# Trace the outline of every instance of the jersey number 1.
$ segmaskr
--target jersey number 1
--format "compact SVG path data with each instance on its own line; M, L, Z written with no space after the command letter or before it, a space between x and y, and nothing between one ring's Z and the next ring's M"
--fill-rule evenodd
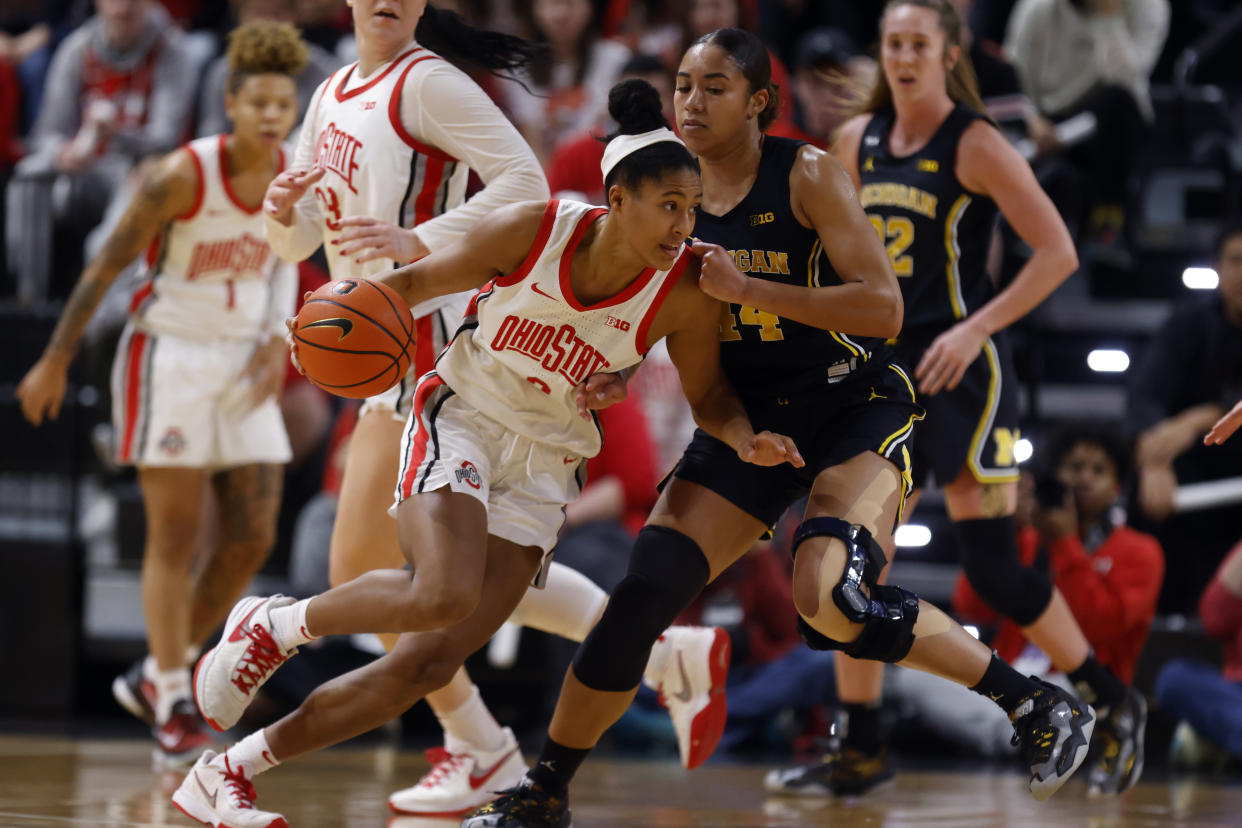
M913 258L904 252L914 243L914 229L912 221L908 218L900 216L891 216L886 219L872 214L869 218L881 240L885 245L895 273L899 277L908 277L913 275Z

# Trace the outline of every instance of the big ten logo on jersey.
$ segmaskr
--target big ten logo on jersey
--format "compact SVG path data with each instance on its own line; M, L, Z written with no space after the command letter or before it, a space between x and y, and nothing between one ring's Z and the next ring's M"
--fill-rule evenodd
M610 362L590 344L581 338L571 324L551 325L510 314L504 320L489 346L495 351L514 351L535 361L546 371L562 376L572 385L576 385L589 375L610 367ZM550 395L551 388L539 378L529 378L532 384Z
M314 158L314 164L336 174L354 194L359 193L354 183L354 172L359 169L358 153L362 146L362 142L337 126L335 122L330 122L320 134Z
M1017 442L1021 439L1021 430L1002 427L995 427L992 433L992 440L995 447L994 465L999 468L1007 468L1017 464L1015 451Z
M769 211L761 213L753 214L749 217L749 226L753 227L774 222L775 218L774 213Z
M480 489L481 485L481 477L473 463L469 461L462 461L461 465L458 469L454 470L455 476L458 483L465 483L475 489Z
M610 315L606 317L605 323L607 326L615 328L624 332L630 330L631 324L627 321Z
M192 252L186 275L186 280L195 280L207 274L221 273L230 278L236 278L240 273L251 272L257 273L262 270L271 252L265 240L244 233L241 237L197 243Z

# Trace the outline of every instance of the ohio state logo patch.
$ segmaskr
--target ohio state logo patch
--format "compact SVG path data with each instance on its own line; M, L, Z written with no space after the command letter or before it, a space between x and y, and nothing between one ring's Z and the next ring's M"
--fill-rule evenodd
M475 466L469 461L463 461L460 467L454 471L458 483L464 482L468 485L477 490L481 488L481 478Z
M176 426L167 429L156 445L167 456L174 457L180 454L184 449L186 445L186 441L182 433Z

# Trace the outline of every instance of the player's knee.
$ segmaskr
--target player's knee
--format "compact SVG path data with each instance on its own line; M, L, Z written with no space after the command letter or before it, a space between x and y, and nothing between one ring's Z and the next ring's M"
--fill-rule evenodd
M425 627L428 617L434 627L446 627L465 621L475 612L480 600L481 590L479 585L461 580L431 582L414 577L412 581L405 606L409 609L411 616L418 615ZM412 622L405 625L406 629L418 629Z
M658 637L700 592L710 576L710 567L697 542L680 532L660 526L648 526L641 531L633 552L628 573L614 591L601 619L589 635L574 662L574 673L582 683L595 690L618 692L633 689L641 679L652 646Z
M1008 617L1021 626L1028 626L1036 621L1053 598L1051 582L1044 574L1021 564L1016 539L1016 527L1012 517L958 521L955 525L964 572L971 586L983 601L996 611Z
M394 705L401 708L398 712L402 712L424 696L449 684L463 661L463 656L454 651L442 639L434 643L403 651L399 649L385 657L390 661L389 672L397 679L396 683L401 689L395 694Z
M154 557L162 563L187 563L192 559L196 546L199 524L197 513L181 515L173 514L163 515L148 520L147 531L146 554Z

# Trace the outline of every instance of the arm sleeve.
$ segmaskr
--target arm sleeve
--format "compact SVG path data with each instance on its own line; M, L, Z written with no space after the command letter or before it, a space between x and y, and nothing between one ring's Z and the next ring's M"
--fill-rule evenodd
M406 83L402 91L402 118L411 134L463 162L483 180L485 187L463 204L417 226L415 232L426 247L433 252L448 246L460 239L483 217L497 208L513 202L548 199L549 191L545 177L532 151L514 127L479 87L462 72L449 64L438 62L415 81Z
M1205 632L1214 637L1231 641L1242 632L1242 596L1231 591L1220 581L1219 570L1212 579L1200 599L1199 610ZM1231 552L1226 561L1242 554L1242 543Z
M294 207L292 223L288 226L279 223L264 211L264 216L269 244L279 257L291 262L299 262L310 257L322 243L323 219L320 206L314 194L313 189L309 189ZM330 76L319 87L313 98L301 127L292 162L288 168L307 169L313 164L315 135L314 120L318 102L331 80Z
M112 138L112 145L121 152L136 157L171 151L179 144L186 134L193 106L196 85L195 70L192 60L184 48L181 35L164 36L156 42L159 53L155 62L153 83L147 120L144 126L118 131Z
M299 277L296 264L283 260L278 262L273 272L270 283L266 332L270 337L283 338L286 332L285 319L293 315L297 304Z
M1122 638L1132 628L1152 620L1163 578L1164 564L1163 554L1155 538L1130 530L1120 529L1113 533L1097 553L1111 557L1112 564L1106 573L1096 570L1079 537L1071 536L1055 543L1049 551L1054 584L1062 593L1089 643L1095 646Z

